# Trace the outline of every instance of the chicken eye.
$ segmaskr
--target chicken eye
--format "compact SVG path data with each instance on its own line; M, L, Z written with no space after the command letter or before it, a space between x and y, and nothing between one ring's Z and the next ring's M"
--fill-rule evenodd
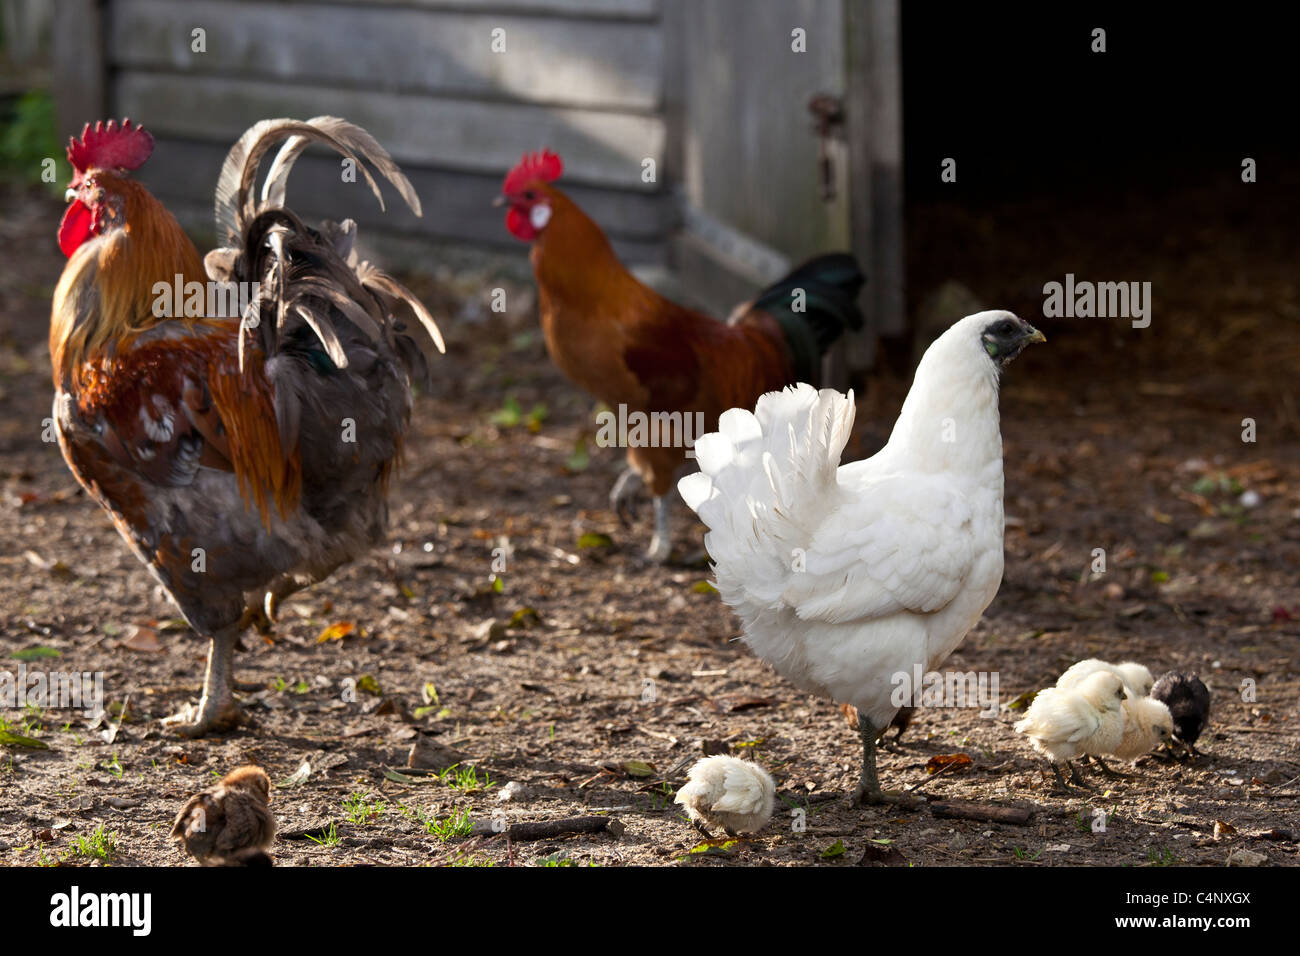
M529 201L532 201L536 199L536 195L535 191L531 190L526 190L524 193L524 198Z
M1014 331L1014 327L1012 323L1004 320L1004 321L998 324L995 331L1000 335L1009 335Z

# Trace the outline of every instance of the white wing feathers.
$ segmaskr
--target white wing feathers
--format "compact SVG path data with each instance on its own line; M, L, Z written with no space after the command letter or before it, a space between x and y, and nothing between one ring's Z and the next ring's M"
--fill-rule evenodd
M681 495L710 529L706 541L723 598L734 606L747 605L751 612L782 605L792 607L801 619L834 622L872 619L903 611L926 613L942 609L959 593L972 563L975 547L971 508L965 497L945 475L881 473L860 463L841 470L838 462L851 432L854 409L852 395L800 385L761 397L753 415L742 409L730 409L720 418L719 431L702 437L694 446L701 471L679 481Z
M876 618L902 611L929 613L945 608L960 591L972 562L975 546L970 505L944 476L888 475L854 484L854 496L824 519L808 546L805 573L791 575L782 599L802 618L836 622Z

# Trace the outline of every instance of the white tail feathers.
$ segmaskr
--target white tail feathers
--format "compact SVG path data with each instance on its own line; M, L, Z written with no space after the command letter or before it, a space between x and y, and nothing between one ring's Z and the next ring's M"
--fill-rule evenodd
M734 408L726 411L719 418L719 432L734 444L738 446L752 440L756 440L762 437L762 427L757 418L745 408Z
M719 430L701 437L694 446L700 471L682 478L678 484L680 495L710 529L706 540L723 597L733 605L747 597L767 604L774 600L791 565L793 549L803 546L835 497L839 459L851 433L854 416L853 397L828 389L819 391L804 383L761 396L753 414L744 409L730 409L719 418Z

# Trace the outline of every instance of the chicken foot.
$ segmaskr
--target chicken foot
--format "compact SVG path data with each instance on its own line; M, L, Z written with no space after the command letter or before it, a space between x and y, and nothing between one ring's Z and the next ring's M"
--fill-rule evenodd
M1115 770L1108 766L1101 757L1093 757L1092 759L1097 765L1101 773L1108 777L1115 778L1126 778L1130 775Z
M238 624L216 631L211 637L202 696L197 706L190 704L177 713L164 719L163 723L185 737L201 737L212 731L228 730L244 722L245 717L234 700L231 690L234 646L240 632Z
M271 637L274 633L275 618L269 614L264 606L257 604L250 604L244 611L238 623L238 630L241 632L249 627L254 628L258 634L264 637ZM266 595L269 603L270 595Z
M876 766L876 752L878 739L886 728L873 726L859 711L858 724L859 733L863 748L863 759L860 779L851 802L855 807L870 804L894 804L904 806L920 806L924 801L919 798L909 796L899 791L887 791L880 788Z
M1050 765L1057 783L1051 792L1061 795L1073 795L1074 791L1064 778L1057 763L1051 761ZM1068 760L1064 762L1070 771L1070 776L1076 788L1093 789L1082 777L1076 767Z
M610 505L624 527L630 527L635 514L633 503L644 484L644 479L636 469L629 466L621 472L610 492ZM652 563L663 564L668 561L672 550L671 526L670 517L672 493L653 497L655 526L654 533L646 556Z
M614 511L620 522L625 528L630 527L634 514L633 502L643 483L641 476L635 469L629 466L622 471L612 487L609 495L610 507Z

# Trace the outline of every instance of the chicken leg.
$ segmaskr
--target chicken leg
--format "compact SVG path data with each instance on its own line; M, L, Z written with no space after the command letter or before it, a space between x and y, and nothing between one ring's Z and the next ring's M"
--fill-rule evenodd
M887 791L880 788L876 766L876 755L877 741L887 727L876 727L859 712L858 727L863 749L863 759L861 776L852 800L853 806L862 806L868 804L896 804L906 806L915 806L923 802L918 798L909 796L899 791Z
M1049 765L1053 772L1057 785L1053 787L1052 792L1059 795L1074 795L1075 791L1065 779L1061 772L1059 765L1054 761L1050 761ZM1074 764L1066 759L1065 764L1069 768L1071 781L1075 784L1075 789L1095 789L1085 781Z
M198 706L188 705L176 714L164 719L163 723L177 731L181 736L194 738L203 736L210 732L230 729L244 722L245 716L234 701L231 689L234 646L241 629L237 624L217 631L211 637L202 696Z
M655 528L647 554L647 558L654 563L663 564L667 562L671 554L672 548L672 541L670 521L671 498L667 495L653 498L654 504Z
M1093 759L1098 766L1101 773L1108 777L1115 778L1125 778L1131 775L1114 770L1107 765L1102 758L1094 755Z
M643 482L641 476L633 467L629 466L622 471L611 489L609 497L611 507L625 528L630 526L634 513L632 502Z

